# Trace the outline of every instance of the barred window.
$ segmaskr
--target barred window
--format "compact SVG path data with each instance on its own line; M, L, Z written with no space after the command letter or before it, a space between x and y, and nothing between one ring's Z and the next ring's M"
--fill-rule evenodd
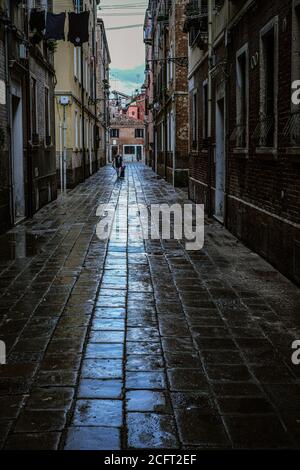
M144 129L135 129L135 138L143 138L144 136Z
M110 132L110 136L113 138L119 138L119 129L111 129Z

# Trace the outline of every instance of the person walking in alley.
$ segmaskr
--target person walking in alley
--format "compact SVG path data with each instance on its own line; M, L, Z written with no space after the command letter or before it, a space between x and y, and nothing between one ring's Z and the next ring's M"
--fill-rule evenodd
M124 177L124 171L125 167L123 165L123 156L118 154L114 156L113 165L117 173L117 177L119 178Z

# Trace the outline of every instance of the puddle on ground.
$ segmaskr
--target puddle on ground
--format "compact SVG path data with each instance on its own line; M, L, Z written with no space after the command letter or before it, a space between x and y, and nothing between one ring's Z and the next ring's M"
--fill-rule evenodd
M35 234L28 232L10 232L0 236L0 258L3 260L12 260L25 258L29 258L34 256L40 251L42 246L46 240L46 235Z

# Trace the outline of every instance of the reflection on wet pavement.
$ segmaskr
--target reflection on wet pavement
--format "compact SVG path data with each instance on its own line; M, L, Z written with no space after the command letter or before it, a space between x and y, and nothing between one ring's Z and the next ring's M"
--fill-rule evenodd
M42 245L46 242L47 238L45 232L38 233L34 233L20 230L21 231L12 231L6 234L0 236L0 260L3 261L9 260L12 261L17 259L30 258L34 256L42 249Z
M299 447L300 394L299 369L291 364L291 343L300 336L300 291L259 257L246 248L216 222L206 220L206 243L201 251L186 251L184 243L174 240L143 240L138 204L187 203L186 192L173 188L142 165L129 165L126 181L116 181L113 170L107 167L68 194L66 198L43 208L36 216L0 238L0 338L6 342L9 364L0 367L0 445L7 449L31 449L208 448L274 448ZM109 241L100 241L96 234L97 206L107 202L119 209L113 223L117 236Z

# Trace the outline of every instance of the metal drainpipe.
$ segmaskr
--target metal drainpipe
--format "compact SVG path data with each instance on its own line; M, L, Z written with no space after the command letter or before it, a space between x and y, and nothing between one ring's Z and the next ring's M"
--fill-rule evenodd
M228 60L229 58L228 41L230 41L230 32L227 28L227 34L226 32L227 37L225 57L226 63L225 71L226 75L225 80L225 98L226 100L225 105L226 109L225 124L225 180L225 210L224 225L227 229L228 225L228 207L229 185L229 126L229 109L230 105L229 100L229 91L230 89L229 84L230 84L228 75L229 69L229 64ZM229 11L227 11L227 20L229 17Z
M84 99L84 81L83 54L83 46L81 45L81 94L81 98L82 104L81 102L82 116L82 152L83 172L83 181L85 181L86 177L86 167L85 169L86 163L85 142L85 120Z
M11 88L9 68L9 53L8 42L9 38L8 29L8 25L5 25L4 32L5 30L5 39L4 37L5 45L5 65L6 87L6 105L8 125L7 127L8 133L8 143L9 141L8 150L9 178L9 183L8 181L9 189L9 197L10 219L10 225L13 225L14 221L14 208L13 197L14 199L13 190L13 169L12 160L13 156L12 151L12 124L11 101Z
M168 28L164 29L164 59L163 63L164 87L164 93L163 97L164 101L164 111L163 115L164 123L164 144L165 166L165 179L167 182L167 159L168 155L167 146L168 131L167 126L167 110L166 106L167 98L167 85L168 87L167 80L167 58L166 37L166 33L167 29Z
M86 176L85 165L85 159L86 161L85 154L85 131L84 110L84 88L83 84L84 82L84 78L83 73L84 75L83 66L83 45L80 46L81 54L81 62L80 66L81 68L81 102L82 124L82 154L83 176L83 180L84 182ZM76 10L78 14L80 11L80 0L76 0Z
M212 5L212 0L208 0L208 156L207 179L207 212L208 216L212 216L212 209L211 186L211 167L213 159L212 150L213 152L212 145L212 78L211 74L212 58Z
M31 88L30 84L31 80L30 69L30 52L31 44L28 48L27 75L26 85L27 91L27 105L26 107L27 111L26 115L27 121L27 168L28 190L28 194L27 198L28 204L28 217L32 218L34 213L33 204L33 171L31 149L32 151L31 138ZM25 18L26 38L29 45L29 10L25 7Z
M97 114L97 98L96 69L96 65L95 48L97 29L96 31L97 19L97 8L95 2L95 0L93 0L94 25L93 42L93 64L94 86L94 107L95 121L95 125L93 135L93 145L95 157L95 165L96 173L98 170L98 150L96 147L96 131L98 119Z

